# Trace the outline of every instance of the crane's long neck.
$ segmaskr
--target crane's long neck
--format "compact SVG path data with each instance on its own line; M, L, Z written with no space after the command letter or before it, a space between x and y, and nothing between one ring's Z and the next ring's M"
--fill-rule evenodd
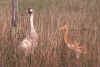
M34 16L33 14L30 14L30 19L31 31L29 32L35 32L34 26L33 22Z
M68 43L68 29L65 29L64 32L64 39L65 43Z

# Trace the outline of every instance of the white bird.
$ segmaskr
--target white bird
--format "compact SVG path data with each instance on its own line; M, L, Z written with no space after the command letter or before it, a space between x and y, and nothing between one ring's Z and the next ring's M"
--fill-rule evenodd
M34 13L33 9L29 8L28 7L27 13L28 11L30 22L30 29L31 29L29 33L26 37L25 40L24 38L19 47L21 47L22 50L23 48L25 52L25 56L28 56L33 50L34 52L34 48L37 46L38 42L38 35L34 27L33 20L34 22L33 18L34 20Z

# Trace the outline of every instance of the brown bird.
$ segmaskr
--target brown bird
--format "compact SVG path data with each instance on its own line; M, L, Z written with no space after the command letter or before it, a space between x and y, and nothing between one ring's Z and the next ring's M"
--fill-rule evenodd
M75 41L68 40L68 27L66 23L64 26L60 27L61 28L59 29L64 31L64 41L68 48L74 51L76 55L76 58L79 59L80 55L80 54L84 53L82 54L87 54L86 48L82 47L81 44Z
M31 29L29 33L26 37L25 40L24 38L20 45L21 48L24 49L25 53L25 56L28 56L32 51L32 49L33 51L36 46L37 46L38 42L38 35L36 31L35 30L33 22L34 16L34 15L33 11L34 13L33 9L29 8L27 11L29 15L30 23L30 29Z

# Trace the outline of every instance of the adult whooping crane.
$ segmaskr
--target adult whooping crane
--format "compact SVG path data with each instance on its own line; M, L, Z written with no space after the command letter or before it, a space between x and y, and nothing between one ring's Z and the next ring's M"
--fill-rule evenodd
M27 34L26 38L23 39L20 45L21 49L24 49L25 53L25 56L28 56L33 50L34 52L34 48L37 46L38 42L38 35L34 27L33 20L34 22L34 10L30 8L28 8L27 12L29 16L30 21L29 19L30 25L30 31L28 35Z

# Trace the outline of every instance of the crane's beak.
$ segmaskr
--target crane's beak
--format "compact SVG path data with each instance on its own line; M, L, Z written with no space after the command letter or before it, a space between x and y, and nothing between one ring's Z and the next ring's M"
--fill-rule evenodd
M27 16L29 15L28 10L26 10L25 13Z
M59 30L65 30L67 27L66 23L65 25L60 27Z
M28 10L26 10L25 13L28 13Z
M63 26L58 29L60 30L64 30L66 28Z

